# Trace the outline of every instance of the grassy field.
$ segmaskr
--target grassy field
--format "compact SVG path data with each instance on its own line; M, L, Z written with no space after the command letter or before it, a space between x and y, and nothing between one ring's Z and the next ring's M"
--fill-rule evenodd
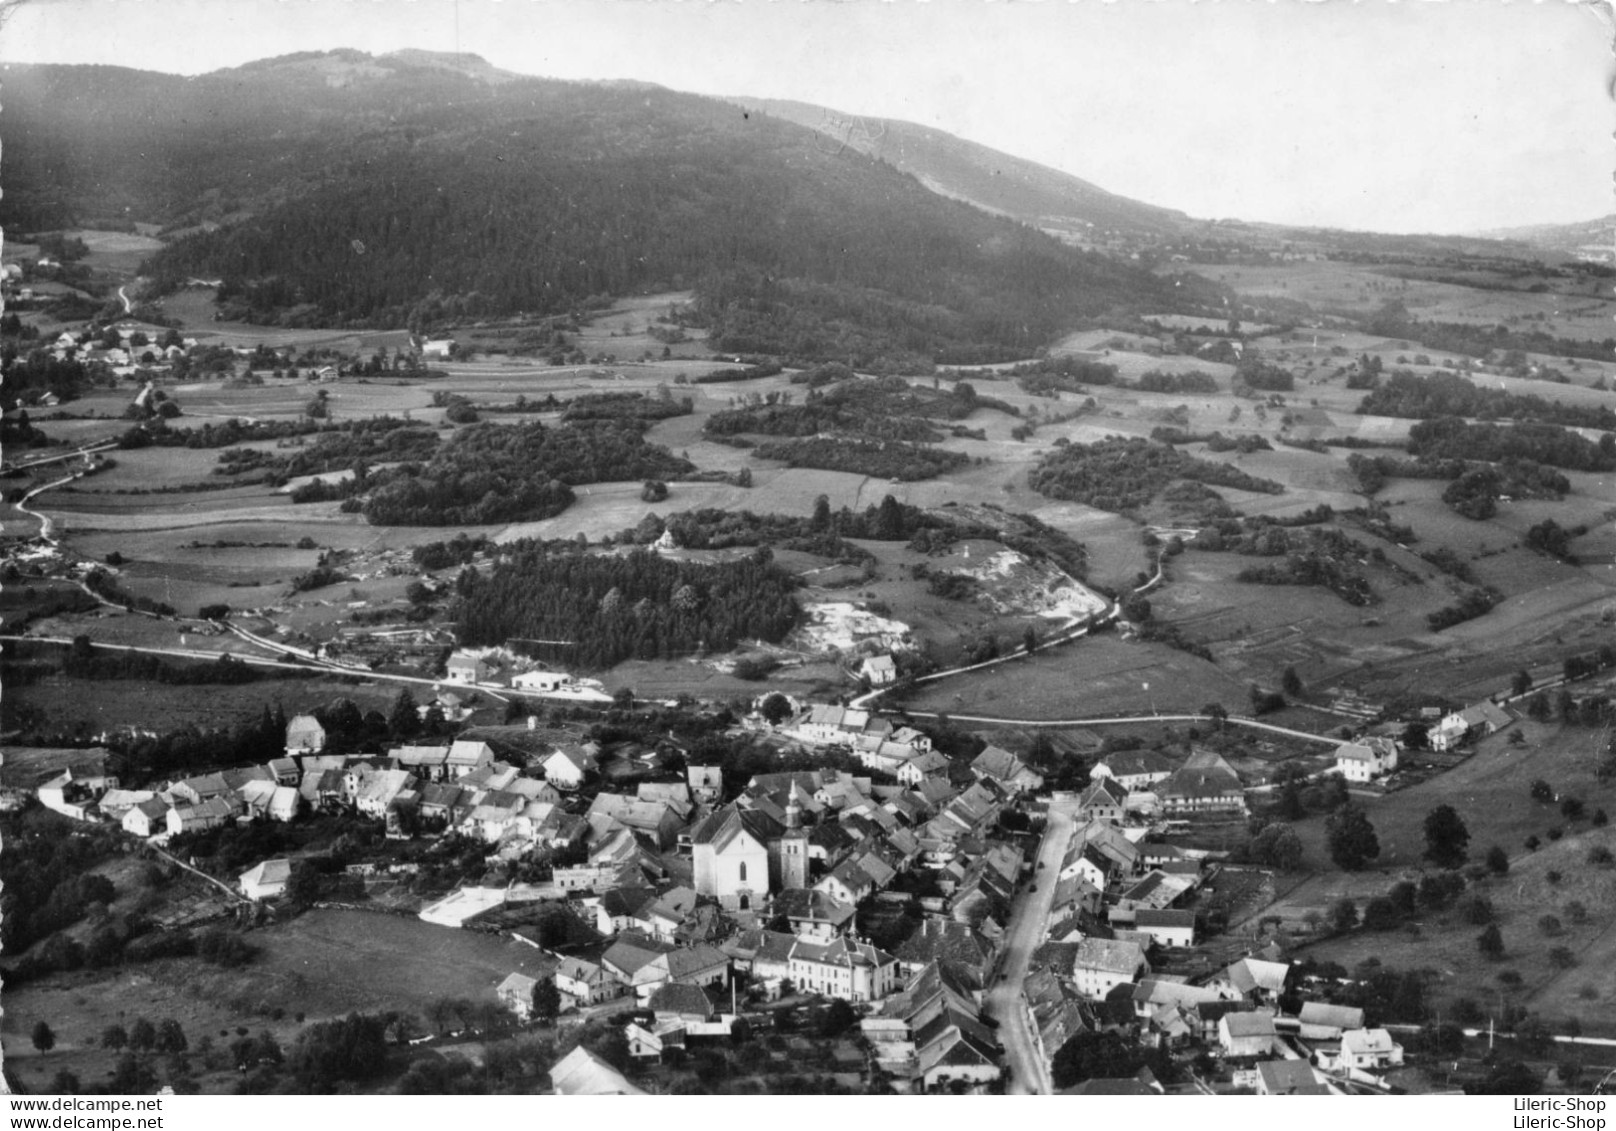
M93 735L129 727L174 731L190 725L207 728L258 715L265 705L281 704L289 716L347 696L364 710L375 709L385 713L397 695L398 685L379 683L349 683L340 677L269 679L250 684L181 686L118 680L89 682L58 676L30 686L9 688L0 706L0 728L11 731L20 713L35 712L43 718L34 725L36 732ZM221 752L221 763L229 764L228 752ZM213 639L202 647L220 647ZM428 689L416 689L417 700Z

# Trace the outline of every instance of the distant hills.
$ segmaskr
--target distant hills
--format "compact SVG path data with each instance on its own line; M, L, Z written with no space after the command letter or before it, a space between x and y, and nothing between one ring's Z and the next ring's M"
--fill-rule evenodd
M816 105L792 101L737 98L733 101L746 108L810 128L824 136L828 147L842 147L880 159L914 176L935 192L1048 231L1092 238L1123 234L1176 234L1193 221L1184 213L1147 204L1111 193L1079 178L931 128L899 120L848 115Z
M1078 180L916 127L894 125L886 148L922 174L774 113L747 113L732 103L635 83L573 83L511 75L469 55L339 51L286 56L190 79L110 67L12 66L6 68L6 188L0 218L12 231L57 228L106 217L155 222L181 237L145 265L160 290L193 275L224 278L223 295L261 322L391 327L518 313L566 313L601 295L690 288L719 348L906 368L935 360L977 362L1025 355L1082 321L1150 307L1191 311L1220 304L1222 291L1201 279L1162 279L1128 262L1070 248L1016 220L1037 215L1078 223L1140 228L1168 224L1176 214L1111 195Z
M1576 223L1552 225L1539 225L1489 231L1481 234L1489 238L1519 241L1541 249L1555 251L1593 261L1609 263L1616 262L1616 213L1599 218Z

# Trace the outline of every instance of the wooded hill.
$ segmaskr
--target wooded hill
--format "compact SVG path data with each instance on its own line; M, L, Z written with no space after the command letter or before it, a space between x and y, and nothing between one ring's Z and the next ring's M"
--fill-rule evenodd
M144 266L163 288L196 276L221 277L258 320L392 327L503 314L566 312L597 295L695 287L717 347L913 368L930 360L983 361L1025 356L1077 322L1121 308L1183 309L1216 303L1222 291L1199 277L1158 278L1133 265L1071 249L1021 224L945 199L877 158L828 146L812 130L715 100L651 87L562 82L435 66L419 58L336 52L286 57L190 79L102 67L14 66L7 72L7 188L0 223L29 230L111 215L140 217L184 231L204 221L223 225L178 239Z

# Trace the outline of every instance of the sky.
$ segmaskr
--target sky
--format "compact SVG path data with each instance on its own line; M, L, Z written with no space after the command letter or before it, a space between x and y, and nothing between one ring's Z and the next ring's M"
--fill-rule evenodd
M0 0L0 61L114 64L194 74L289 52L349 47L377 54L406 47L473 52L505 70L568 79L636 79L703 94L796 99L852 114L916 121L1073 174L1116 193L1197 215L1396 232L1454 233L1589 219L1611 213L1616 127L1611 9L1604 3L1536 0L691 0Z

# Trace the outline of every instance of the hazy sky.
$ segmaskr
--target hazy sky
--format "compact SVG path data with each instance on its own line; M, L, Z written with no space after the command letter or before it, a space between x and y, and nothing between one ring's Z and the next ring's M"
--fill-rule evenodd
M407 47L474 52L509 70L565 78L635 78L702 93L799 99L853 113L915 120L1072 173L1109 190L1197 215L1399 231L1453 232L1594 218L1613 208L1612 20L1605 4L1487 0L1200 0L584 0L76 0L10 0L0 50L4 61L93 62L196 74L278 54L345 46L376 53Z

